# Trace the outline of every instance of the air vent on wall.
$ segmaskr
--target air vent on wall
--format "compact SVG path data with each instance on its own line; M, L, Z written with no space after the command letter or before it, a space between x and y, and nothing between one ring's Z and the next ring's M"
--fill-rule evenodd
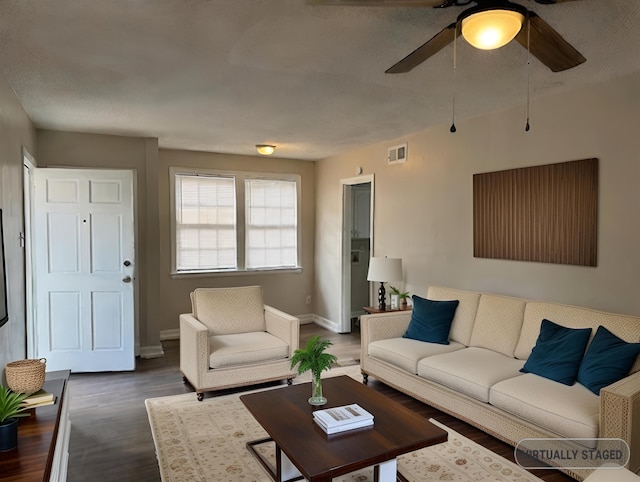
M394 146L388 149L388 164L397 164L406 162L407 158L407 143L402 144Z

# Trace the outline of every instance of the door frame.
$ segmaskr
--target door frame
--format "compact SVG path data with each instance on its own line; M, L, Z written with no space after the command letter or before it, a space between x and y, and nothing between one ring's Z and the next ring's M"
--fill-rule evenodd
M37 168L36 162L34 158L24 146L22 149L23 161L24 231L23 243L24 245L25 287L26 303L25 310L27 341L26 339L27 358L34 358L37 351L37 335L35 327L35 304L33 300L34 291L33 278L32 238L31 234L32 224L32 207L33 183L31 174L33 169Z
M341 249L340 263L341 281L340 291L341 297L340 319L338 325L338 333L347 333L351 332L351 232L354 227L354 223L352 211L352 186L362 184L371 184L370 217L370 252L373 253L374 241L374 218L375 178L374 174L370 174L340 180L342 187L342 225L340 245Z

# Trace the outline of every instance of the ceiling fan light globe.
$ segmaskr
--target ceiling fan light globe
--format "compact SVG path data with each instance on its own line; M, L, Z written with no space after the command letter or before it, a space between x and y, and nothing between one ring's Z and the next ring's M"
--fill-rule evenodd
M507 44L514 39L520 30L524 21L524 15L520 12L509 10L488 10L472 14L462 20L462 34L466 41L476 48L484 50L490 50L499 48Z

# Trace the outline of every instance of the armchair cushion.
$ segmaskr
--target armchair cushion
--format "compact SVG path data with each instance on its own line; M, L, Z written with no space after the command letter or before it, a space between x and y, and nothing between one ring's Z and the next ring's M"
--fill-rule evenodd
M210 335L218 335L266 331L262 291L262 286L249 286L247 287L219 288L197 288L192 295L192 307L193 315L208 328Z
M251 333L215 335L210 337L210 349L209 364L211 369L242 365L251 364L287 358L289 351L289 345L277 337L266 332L249 332Z

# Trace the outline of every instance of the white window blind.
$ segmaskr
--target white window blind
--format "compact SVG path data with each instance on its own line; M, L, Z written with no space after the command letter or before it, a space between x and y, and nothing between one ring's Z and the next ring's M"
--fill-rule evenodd
M246 179L245 184L245 197L246 247L245 252L247 269L280 268L297 267L297 217L297 186L295 181L264 179Z
M234 177L182 175L178 174L175 178L176 216L176 271L237 269L236 199Z

